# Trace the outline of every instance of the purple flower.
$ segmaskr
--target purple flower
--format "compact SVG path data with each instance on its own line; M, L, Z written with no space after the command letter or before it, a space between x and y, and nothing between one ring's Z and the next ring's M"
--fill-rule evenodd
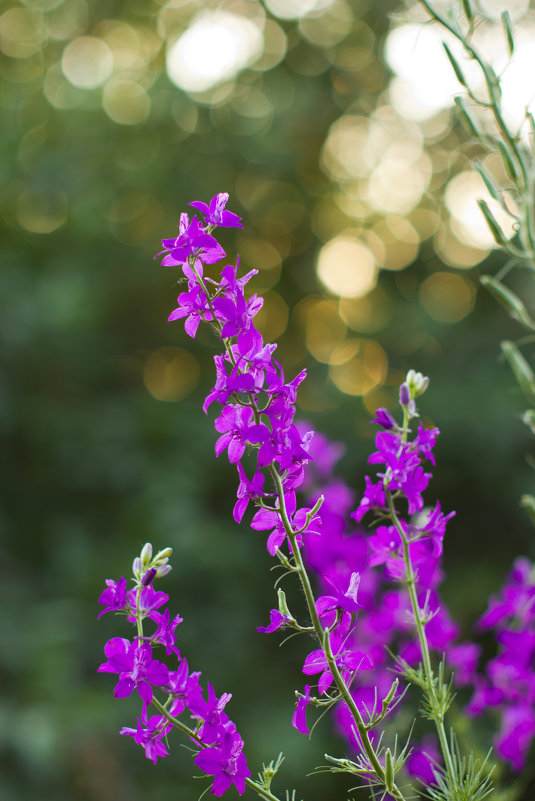
M406 768L409 775L420 780L423 783L428 786L435 784L436 782L435 772L441 763L441 759L436 740L434 736L425 735L421 745L413 745L410 755L407 760L406 764Z
M228 693L224 693L218 698L215 693L213 686L208 682L208 701L201 696L194 696L189 702L188 707L193 716L200 719L204 722L199 732L199 736L205 744L211 744L216 742L219 738L221 728L229 720L223 711L225 706L231 699L232 695Z
M177 301L179 305L168 317L169 322L186 317L185 330L190 337L195 338L200 321L213 322L213 314L210 308L208 300L204 291L200 285L193 285L187 293L180 293Z
M381 511L386 508L386 496L384 491L383 480L374 485L369 477L365 476L366 487L358 508L350 515L356 522L360 522L367 511L372 510Z
M293 621L293 618L287 615L283 614L277 609L270 609L270 624L265 627L257 627L256 630L262 633L272 633L287 624Z
M170 622L170 617L169 610L165 609L163 613L155 613L158 617L153 619L157 620L158 626L155 632L150 638L150 643L155 644L163 645L168 656L172 651L180 660L180 654L175 645L176 640L175 629L184 620L179 615L175 616Z
M174 698L169 711L173 715L179 715L187 706L188 710L192 704L194 705L202 693L199 681L201 675L200 671L189 674L188 663L184 658L179 665L177 671L170 671L168 683L165 688Z
M376 423L380 425L386 430L390 430L397 429L397 424L394 418L388 410L384 408L378 408L375 412L375 417L370 421L373 425Z
M240 481L237 492L237 501L233 510L233 516L237 524L241 522L250 500L254 501L266 495L262 490L265 478L262 473L257 471L250 482L239 462L237 466Z
M144 748L146 757L151 760L156 764L158 757L164 757L168 756L168 750L161 741L173 727L173 724L168 721L165 717L156 715L149 718L146 726L144 726L142 720L138 718L138 725L137 729L123 727L120 732L121 735L125 735L132 736L137 744Z
M240 394L250 394L255 392L256 388L254 378L251 374L238 371L237 366L232 369L230 375L227 375L225 357L218 355L214 355L214 361L216 368L216 382L214 387L206 398L202 409L206 413L210 405L216 400L221 404L225 404L233 393Z
M130 695L135 688L143 701L145 708L152 700L153 694L151 685L161 686L167 683L169 676L167 667L163 663L152 659L152 651L149 643L139 644L137 640L131 642L126 639L117 637L109 640L105 646L104 651L109 660L100 665L96 672L107 672L119 674L119 680L114 690L115 698L122 698Z
M241 219L238 215L224 209L229 198L229 193L219 193L211 199L209 206L205 203L200 201L194 201L189 204L205 215L206 221L210 226L229 227L238 227L242 228Z
M414 446L419 450L423 457L429 459L434 466L436 462L432 450L435 446L436 440L440 432L438 428L425 429L421 423L418 428L417 434L413 442Z
M273 528L267 542L267 548L270 555L274 556L286 537L286 530L278 509L273 510L261 509L255 514L251 523L251 527L256 530L265 530ZM307 515L310 510L305 508L296 511L296 498L294 492L285 493L285 501L286 511L293 531L298 533L296 539L299 545L302 541L302 534L321 534L321 517L316 514L307 522Z
M246 760L243 754L243 741L232 723L228 723L223 728L219 742L216 745L200 750L194 761L195 765L209 775L213 775L214 779L211 790L212 795L221 796L233 783L241 796L245 789L245 779L249 778L251 774L247 766Z
M373 665L367 654L360 650L355 650L347 646L345 638L336 631L330 635L331 648L337 665L345 680L358 669L367 670L372 669ZM310 675L321 673L318 683L318 690L321 696L327 691L334 680L325 653L321 648L313 651L306 657L303 667L303 673Z
M329 617L329 621L325 623L330 626L334 622L335 616L337 610L348 612L355 615L361 606L357 601L357 595L360 582L360 574L352 571L348 585L347 582L342 583L341 577L332 578L328 576L324 576L324 581L331 586L334 591L334 595L326 595L318 597L316 604L316 608L317 612L320 617Z
M127 611L128 607L126 590L127 584L126 578L122 577L116 582L111 579L106 579L107 588L102 593L99 598L99 603L106 607L98 614L98 619L104 614L111 611L117 612L120 611Z
M223 434L218 439L215 446L215 452L218 457L224 449L228 448L229 463L237 463L243 455L247 442L260 442L269 435L269 431L265 425L252 423L253 417L253 411L252 407L229 404L224 407L220 416L214 423L216 430Z
M297 703L292 720L292 724L301 734L309 734L309 730L306 721L306 708L310 700L310 695L311 685L304 685L304 695L300 696Z
M215 263L225 256L225 253L215 238L206 232L194 216L191 223L187 214L182 212L179 223L179 234L177 238L161 240L165 252L169 251L162 261L162 266L173 266L180 265L187 261L192 254L197 258L201 258L204 263Z
M519 772L523 770L531 743L535 735L535 713L532 706L521 704L507 707L504 711L501 731L495 741L497 753L511 764L512 770Z
M137 589L130 590L127 594L131 612L127 619L131 622L136 622L137 611L139 611L141 619L147 618L152 619L158 622L161 614L157 611L161 606L169 601L169 595L160 591L156 591L152 585L142 588L139 592L139 601L137 597L138 593Z

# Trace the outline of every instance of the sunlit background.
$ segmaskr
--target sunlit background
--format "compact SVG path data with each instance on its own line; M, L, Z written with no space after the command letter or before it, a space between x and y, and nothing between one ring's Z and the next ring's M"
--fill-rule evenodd
M7 0L0 6L2 283L0 417L6 445L0 572L6 597L1 674L9 690L0 707L0 745L6 754L1 799L71 799L141 798L197 797L199 785L188 783L188 754L156 770L114 731L132 723L133 708L112 703L110 682L93 674L103 639L116 632L113 621L96 626L94 599L105 577L123 571L146 538L177 549L176 604L192 623L183 636L198 665L221 691L239 675L235 702L257 763L287 748L295 763L288 780L298 782L321 758L305 763L306 743L287 729L301 659L299 647L274 654L276 646L250 637L264 620L270 582L260 541L230 524L234 473L212 459L213 435L199 408L211 379L211 334L190 342L179 323L165 323L178 291L176 273L151 261L161 238L171 236L188 201L229 191L229 208L244 217L245 229L221 233L228 257L260 271L251 285L266 298L257 320L267 342L277 339L288 376L307 365L310 374L298 398L302 414L333 436L350 441L343 469L358 489L371 436L367 420L377 405L394 405L396 386L409 366L433 373L426 415L447 432L442 448L444 505L460 510L453 539L466 550L448 557L459 585L449 593L455 612L466 626L484 605L478 590L488 592L516 551L528 549L526 523L515 507L530 478L522 458L529 446L515 415L523 406L498 355L500 337L517 335L500 310L479 291L478 276L502 264L476 201L484 197L507 236L514 236L513 219L493 202L471 161L477 157L502 187L508 184L498 157L480 152L455 121L453 96L461 91L442 48L443 35L417 6L364 0L168 1ZM476 32L477 42L503 76L505 114L527 142L524 109L535 105L535 13L526 0L478 0L486 19ZM515 27L518 49L509 61L499 15L506 4ZM490 537L498 555L471 575L473 560ZM449 44L478 91L483 92L477 72L452 40ZM280 697L273 679L274 659L287 692ZM342 747L318 736L316 752ZM325 797L306 780L307 799ZM261 699L248 675L267 688ZM275 736L274 753L264 753Z

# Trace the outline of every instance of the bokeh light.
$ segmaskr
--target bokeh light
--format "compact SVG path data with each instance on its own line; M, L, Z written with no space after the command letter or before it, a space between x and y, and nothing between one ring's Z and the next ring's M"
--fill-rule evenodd
M241 15L220 10L203 12L194 19L188 29L168 48L166 65L169 77L178 87L190 92L203 92L223 81L230 79L259 56L263 47L262 33L256 22Z
M329 376L338 389L345 394L355 396L365 396L379 387L385 380L388 369L388 358L383 348L375 340L355 339L335 351L334 360L329 369Z
M65 47L61 61L61 67L66 78L75 87L83 89L93 89L104 84L111 75L113 68L113 54L108 45L101 39L91 36L82 36L73 40Z
M157 349L146 357L143 374L144 386L156 400L168 402L177 402L191 393L196 387L199 376L199 365L197 360L190 352L180 348L166 346Z
M440 272L432 273L422 284L420 290L420 301L423 307L430 317L440 322L447 323L455 323L460 321L472 310L475 300L475 289L473 284L467 277L454 273Z
M19 194L17 205L17 219L21 226L29 232L41 234L49 234L61 227L67 221L67 195L61 190L28 189Z
M109 80L104 89L102 101L104 110L114 122L125 125L134 125L144 122L150 114L150 100L146 92L140 84L131 80L126 80L119 77Z
M273 15L282 19L298 19L307 15L321 12L328 8L334 0L265 0L266 6Z
M459 173L448 183L445 194L445 204L452 218L451 225L453 231L460 241L470 246L483 249L495 247L496 244L478 204L478 200L485 200L506 238L512 238L514 234L514 218L506 213L499 204L489 194L480 175L474 171L470 170Z
M346 324L340 318L336 301L305 299L297 308L297 313L303 324L305 331L305 343L308 350L315 359L324 363L328 363L333 350L342 343L346 336L347 330Z
M319 253L316 269L318 277L322 283L331 293L343 298L354 298L363 296L374 287L377 279L377 270L373 254L365 245L356 238L347 233L332 240L322 247Z

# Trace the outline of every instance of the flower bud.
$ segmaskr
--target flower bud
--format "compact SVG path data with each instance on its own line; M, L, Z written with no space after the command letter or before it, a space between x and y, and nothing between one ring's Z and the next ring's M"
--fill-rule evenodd
M279 610L282 615L287 617L293 619L293 617L287 605L286 597L284 592L280 587L277 592L278 596L278 606Z
M157 565L160 564L165 564L173 553L173 549L170 547L166 547L157 553L154 558L153 563Z
M383 408L378 408L375 412L375 417L371 421L371 423L376 423L382 426L386 430L392 430L397 428L397 424L393 416L387 409Z
M136 557L133 561L132 570L133 570L133 574L135 578L140 578L143 572L143 566L140 557Z
M149 586L153 581L157 574L157 569L151 566L144 574L141 580L141 586L145 587Z
M140 557L143 567L146 569L150 563L152 558L152 553L153 551L151 543L146 543L143 547L141 551Z
M388 793L392 793L394 789L395 777L395 773L393 757L390 748L387 748L385 754L384 781L385 787Z
M166 565L161 565L156 568L156 576L157 578L161 578L168 574L172 569L172 565L164 564Z
M410 369L407 374L406 381L412 398L415 398L424 393L429 384L429 378L420 373Z
M407 407L410 402L410 395L409 388L406 382L400 385L399 398L399 402L402 407Z

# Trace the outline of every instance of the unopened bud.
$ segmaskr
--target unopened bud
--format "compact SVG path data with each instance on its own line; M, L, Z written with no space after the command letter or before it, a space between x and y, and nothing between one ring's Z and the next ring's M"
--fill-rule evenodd
M167 564L159 566L156 569L156 574L157 578L161 578L168 574L172 570L172 566Z
M420 373L410 369L407 374L406 381L408 385L411 397L415 398L424 393L429 384L429 378Z
M166 547L157 553L153 561L156 564L165 564L172 554L174 550L170 547Z
M385 787L388 793L393 793L395 781L395 774L393 757L390 748L387 748L385 754L384 781Z
M153 550L151 543L146 543L143 547L141 551L140 558L142 563L145 568L150 564L152 557Z
M293 616L291 614L287 605L286 597L284 592L280 587L277 592L278 596L278 607L281 614L289 618L293 619Z
M145 587L149 586L153 581L157 574L157 569L153 567L145 572L141 580L141 586Z
M143 571L143 566L140 557L136 557L133 561L132 570L133 570L133 574L135 578L139 578L142 575Z
M399 680L397 677L392 684L391 688L388 694L383 701L383 709L388 709L388 708L394 699L398 689L399 685Z
M407 407L410 402L410 394L408 385L405 382L400 385L399 397L400 405L403 407Z

